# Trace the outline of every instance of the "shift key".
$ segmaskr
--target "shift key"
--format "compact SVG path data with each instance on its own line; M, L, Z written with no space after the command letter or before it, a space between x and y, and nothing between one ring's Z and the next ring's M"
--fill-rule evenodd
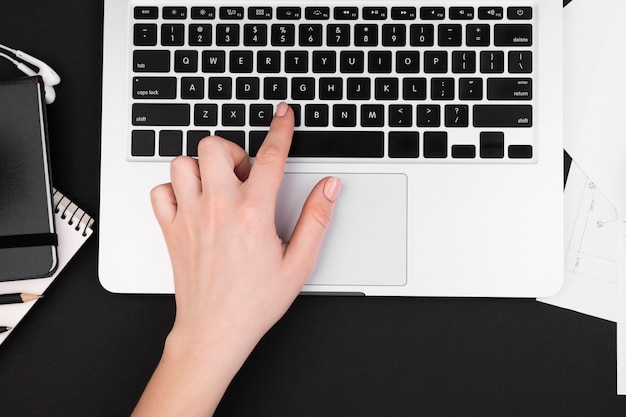
M188 126L190 123L190 104L136 104L132 105L132 124L135 126Z
M473 108L473 127L532 127L532 105L475 105Z

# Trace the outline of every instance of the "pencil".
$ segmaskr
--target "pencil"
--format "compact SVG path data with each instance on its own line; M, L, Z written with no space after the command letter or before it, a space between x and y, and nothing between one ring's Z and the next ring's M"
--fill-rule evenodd
M0 295L0 304L6 304L21 303L30 301L38 299L43 296L23 293L15 293L13 294L4 294Z
M8 331L11 330L11 327L4 326L0 326L0 333L3 333Z

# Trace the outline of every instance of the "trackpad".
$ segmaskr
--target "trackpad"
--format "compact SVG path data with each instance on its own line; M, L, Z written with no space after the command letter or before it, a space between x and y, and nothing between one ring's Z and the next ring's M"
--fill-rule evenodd
M325 285L405 285L407 275L407 177L403 174L331 174L340 178L343 183L341 191L335 206L334 216L318 258L316 269L306 284ZM310 191L318 181L330 174L286 173L279 194L277 206L277 230L283 240L288 240L300 214L302 206Z

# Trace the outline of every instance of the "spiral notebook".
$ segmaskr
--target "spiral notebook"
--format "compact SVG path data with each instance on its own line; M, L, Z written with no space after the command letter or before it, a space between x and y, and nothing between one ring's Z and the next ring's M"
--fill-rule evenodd
M55 212L55 221L58 238L58 268L52 277L17 281L0 282L0 294L20 293L43 294L58 275L62 273L63 269L92 234L94 219L77 205L58 190L53 189L53 197ZM0 326L9 326L12 330L0 334L0 345L6 339L37 301L31 301L24 303L16 304L0 305Z

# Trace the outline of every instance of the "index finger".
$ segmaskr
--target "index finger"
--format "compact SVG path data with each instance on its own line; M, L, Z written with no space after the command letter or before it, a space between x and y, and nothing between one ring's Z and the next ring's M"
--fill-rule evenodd
M275 200L282 181L285 164L291 144L294 127L294 116L293 111L285 102L281 102L278 106L275 114L272 120L269 131L257 153L248 179L248 183L253 190L262 190L262 193Z

